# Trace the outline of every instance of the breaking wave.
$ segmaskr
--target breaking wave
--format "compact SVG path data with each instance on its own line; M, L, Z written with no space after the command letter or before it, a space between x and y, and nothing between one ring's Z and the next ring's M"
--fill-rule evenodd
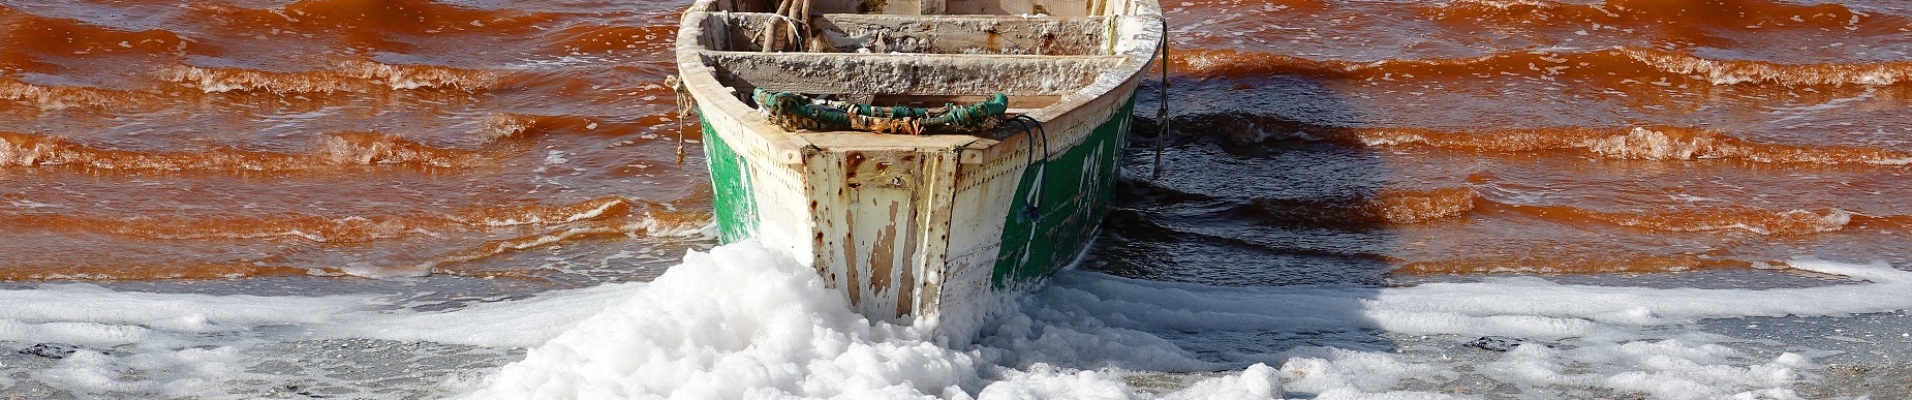
M13 80L0 79L0 100L10 100L30 103L42 110L60 110L72 108L99 108L137 103L144 96L133 93L101 89L67 86L47 86L28 84Z
M1912 220L1909 216L1870 216L1837 209L1800 209L1774 210L1743 206L1715 207L1665 206L1642 210L1606 210L1568 205L1548 204L1539 205L1510 203L1483 196L1472 186L1420 190L1386 189L1366 194L1304 199L1254 198L1238 209L1256 220L1274 223L1320 226L1381 226L1423 224L1454 220L1486 209L1514 212L1558 224L1577 225L1591 221L1658 232L1743 232L1769 236L1797 236L1839 231L1859 224L1876 224L1883 227Z
M1542 0L1455 0L1445 4L1420 6L1423 14L1442 21L1486 25L1573 25L1591 22L1607 27L1637 31L1667 29L1673 25L1699 26L1718 31L1748 31L1778 28L1856 30L1873 30L1902 27L1906 19L1902 16L1856 12L1850 8L1839 4L1800 4L1767 0L1609 0L1597 3L1576 3Z
M96 217L66 214L0 214L0 222L19 229L38 229L51 231L82 230L149 239L172 240L249 239L289 237L320 243L354 243L419 234L432 234L458 230L473 230L504 227L553 225L595 220L615 220L631 215L637 208L649 208L649 204L621 197L603 197L570 204L549 205L541 204L493 207L477 207L449 213L418 212L401 214L339 217L308 214L253 215Z
M1269 75L1295 75L1352 80L1479 79L1506 76L1574 80L1611 88L1633 85L1668 85L1695 80L1710 85L1743 85L1764 84L1790 86L1891 85L1907 82L1912 75L1912 62L1828 63L1791 64L1745 60L1714 60L1674 51L1620 47L1611 49L1583 52L1522 51L1461 58L1396 59L1368 62L1337 60L1317 60L1287 55L1229 50L1181 50L1172 61L1176 71L1198 78L1251 78Z
M1542 219L1565 223L1583 220L1593 220L1624 226L1662 232L1722 232L1735 231L1772 236L1795 236L1840 231L1860 220L1879 219L1883 218L1860 216L1841 209L1821 209L1817 210L1795 209L1780 211L1741 206L1714 208L1672 208L1644 211L1605 211L1558 205L1541 206L1504 204L1497 205Z
M255 263L221 263L131 264L118 263L110 265L37 265L32 268L0 268L0 281L16 282L27 281L51 281L74 280L103 281L142 281L228 279L258 277L304 276L316 273L326 273L324 269L317 270L290 266L259 265Z
M1406 262L1399 265L1393 272L1400 274L1497 274L1508 273L1541 274L1657 273L1728 269L1769 268L1784 267L1784 262L1754 262L1736 259L1713 257L1701 254L1657 255L1643 254L1587 254L1581 253L1565 254L1553 249L1535 248L1523 251L1521 255L1504 257L1476 257Z
M314 93L351 92L367 92L381 89L390 90L445 89L476 91L494 88L500 81L500 76L495 72L422 65L394 65L362 61L344 63L334 70L310 72L276 72L231 68L208 68L189 66L177 66L165 69L158 74L161 79L209 93L228 92Z
M425 168L466 168L489 162L483 152L434 147L395 136L375 133L338 133L324 136L311 152L303 153L278 153L221 147L189 152L147 152L98 148L44 135L12 133L0 133L0 167L73 167L103 170L146 171L271 172L298 172L384 165L411 166Z
M1557 151L1575 151L1594 158L1621 160L1732 160L1755 163L1901 166L1912 164L1912 152L1883 148L1851 146L1817 146L1762 142L1737 137L1718 131L1693 127L1643 126L1609 128L1561 127L1522 129L1446 130L1415 128L1355 128L1314 125L1263 117L1234 114L1180 116L1175 122L1179 130L1208 133L1236 143L1263 143L1275 140L1325 141L1367 147L1421 147L1493 153L1523 153Z
M1473 211L1478 194L1472 188L1456 187L1422 191L1404 190L1383 190L1376 193L1329 198L1291 199L1257 198L1251 201L1250 210L1260 219L1272 222L1325 225L1417 224L1457 218Z

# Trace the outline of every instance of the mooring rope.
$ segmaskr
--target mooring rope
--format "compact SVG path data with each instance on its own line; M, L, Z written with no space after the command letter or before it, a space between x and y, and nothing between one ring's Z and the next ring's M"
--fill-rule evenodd
M1161 57L1158 61L1162 72L1158 112L1156 120L1158 125L1158 134L1156 138L1154 162L1151 180L1159 180L1162 172L1162 156L1164 149L1165 139L1169 129L1168 112L1169 71L1168 60L1169 56L1168 39L1168 24L1165 17L1161 20L1162 30L1162 38L1159 46Z
M940 110L901 106L885 107L838 101L818 102L798 93L768 91L758 88L751 97L772 123L788 131L805 129L816 131L850 130L917 135L928 133L974 133L993 128L1007 110L1008 100L1006 94L995 94L980 102L968 105L949 103Z
M690 129L690 122L696 110L695 98L689 94L687 88L675 74L666 78L665 85L672 90L678 110L679 125L677 131L677 144L676 149L677 163L681 165L686 157L685 138L684 140L685 131Z
M1046 168L1050 149L1045 128L1041 122L1027 115L1020 115L1009 119L1016 122L1024 128L1024 132L1027 139L1026 168L1037 168L1037 173L1031 191L1030 200L1021 211L1019 217L1033 223L1040 220L1043 191L1046 181ZM1036 144L1039 139L1041 146L1042 161L1039 165L1034 158L1037 153Z

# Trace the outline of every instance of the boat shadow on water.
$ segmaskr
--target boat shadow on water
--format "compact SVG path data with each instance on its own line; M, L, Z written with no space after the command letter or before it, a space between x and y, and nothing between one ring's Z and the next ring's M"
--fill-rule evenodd
M1138 92L1137 116L1113 213L1104 221L1099 238L1078 267L1055 280L1053 291L1112 284L1069 274L1100 273L1134 287L1107 300L1140 303L1115 317L1226 369L1261 361L1276 366L1294 356L1320 357L1336 349L1392 353L1397 347L1362 309L1389 281L1391 252L1399 240L1392 227L1404 222L1382 194L1395 168L1367 147L1321 139L1347 136L1325 131L1360 125L1366 119L1347 107L1335 91L1308 77L1278 76L1249 79L1177 80L1172 83L1170 125L1160 153L1160 177L1153 177L1159 122L1143 116L1156 109L1160 82L1146 82Z

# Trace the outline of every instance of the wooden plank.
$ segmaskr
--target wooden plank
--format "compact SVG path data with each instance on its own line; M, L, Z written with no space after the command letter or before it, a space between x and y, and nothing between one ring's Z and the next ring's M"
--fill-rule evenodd
M908 55L829 53L766 53L703 51L701 57L717 70L719 81L742 92L755 88L813 94L938 95L968 95L1002 93L1012 96L1071 94L1094 82L1101 73L1118 65L1125 59L1120 56L997 56L975 55Z

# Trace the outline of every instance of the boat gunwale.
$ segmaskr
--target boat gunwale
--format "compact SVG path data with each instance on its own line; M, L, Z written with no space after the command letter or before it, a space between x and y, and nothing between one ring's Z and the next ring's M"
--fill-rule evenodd
M1077 112L1095 112L1085 106L1114 91L1138 77L1154 59L1160 42L1166 40L1159 4L1143 0L1131 0L1132 14L1065 17L1027 17L1018 15L948 14L917 16L894 16L900 19L918 18L931 21L941 18L988 20L1053 18L1059 20L1095 19L1110 26L1110 54L1092 55L906 54L911 57L925 57L933 59L978 60L1011 58L1054 59L1061 57L1115 59L1115 66L1102 71L1075 91L1061 95L1056 103L1022 114L1040 121L1053 121ZM701 107L709 107L754 128L748 130L765 141L774 156L786 165L803 163L805 149L819 149L835 140L811 140L848 133L860 137L871 137L858 132L788 132L769 123L766 117L734 95L736 90L719 82L717 67L705 63L706 52L735 52L708 48L703 41L712 14L740 14L744 12L712 11L716 0L697 0L683 13L675 48L679 73L687 90ZM1022 157L1023 145L1004 146L1028 141L1026 132L999 140L971 135L934 135L942 137L900 135L885 135L883 148L938 148L960 151L963 164L989 163L1010 156ZM785 54L790 57L823 54L845 56L864 53L751 53L756 54ZM1053 158L1071 146L1066 143L1054 143L1061 147L1042 155L1044 159ZM1117 23L1136 24L1126 30ZM898 54L866 54L894 57Z
M1121 54L1105 55L1044 55L1022 54L979 54L957 53L825 53L767 52L699 49L699 54L742 55L778 58L827 57L902 58L969 60L1010 59L1021 60L1125 60L1130 57Z
M822 13L816 15L820 18L829 19L914 21L934 23L955 22L1047 21L1066 23L1077 23L1084 22L1105 23L1111 16L1100 15L1080 16L1040 16L985 14L947 14L913 15L843 13ZM765 12L716 11L700 11L707 14L757 16L775 16L775 13ZM1122 15L1116 17L1133 16L1131 15Z

